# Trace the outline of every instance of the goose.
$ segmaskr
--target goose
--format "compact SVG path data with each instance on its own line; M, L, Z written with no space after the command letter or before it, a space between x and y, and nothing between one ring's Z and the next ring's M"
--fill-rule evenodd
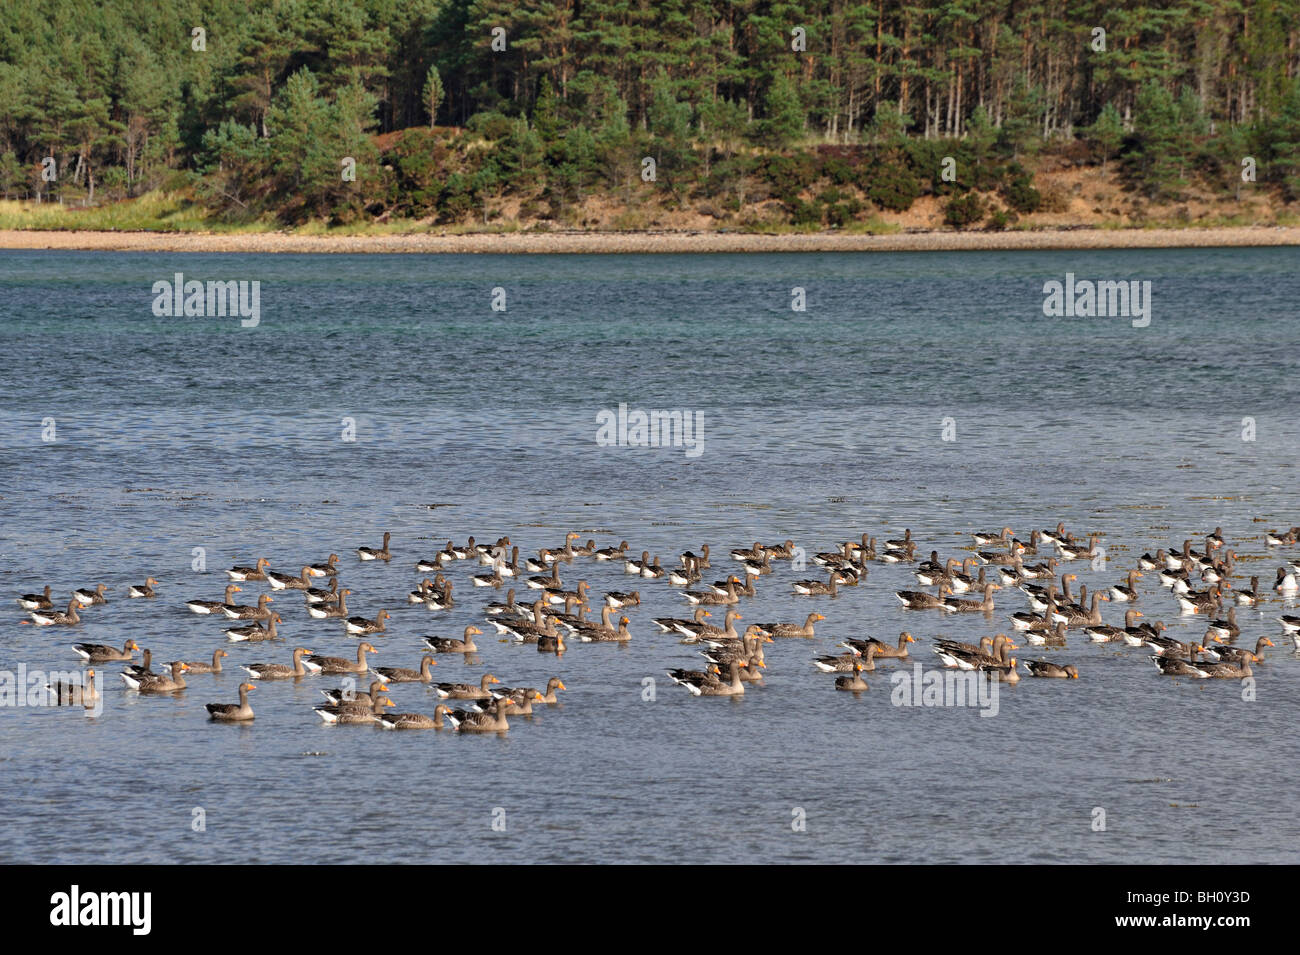
M77 625L81 619L78 612L79 600L74 596L68 603L66 611L48 610L32 610L28 611L33 623L38 626L63 625Z
M256 606L238 605L227 603L222 605L222 611L227 618L232 619L257 620L269 620L272 613L267 606L274 600L269 594L260 594Z
M657 579L663 577L666 572L660 562L660 557L656 554L651 564L642 566L640 574L643 578L652 579Z
M514 615L524 610L523 605L516 603L515 590L511 587L507 592L505 602L494 602L487 604L484 608L485 613L493 616Z
M849 646L860 654L866 654L870 648L874 647L873 653L875 658L904 659L909 657L908 645L914 643L914 639L910 633L904 631L899 634L896 646L892 646L875 638L869 637L864 640L850 639L843 642L842 646Z
M558 656L563 654L567 648L563 635L557 633L555 636L544 634L539 635L536 642L537 652L552 653Z
M267 580L272 590L296 589L303 590L311 589L311 582L313 575L309 566L304 565L299 578L277 573L273 571L267 571Z
M448 713L452 712L451 708L443 704L438 704L435 708L432 716L418 713L380 713L377 719L384 729L395 730L405 730L428 729L441 730L444 726L444 719Z
M1260 598L1258 591L1259 580L1258 576L1252 576L1250 580L1250 589L1238 591L1235 595L1236 602L1241 605L1246 606L1254 606L1258 605Z
M74 597L82 606L103 605L107 603L105 595L108 586L102 583L97 585L94 590L80 589L74 591Z
M1128 635L1136 629L1135 620L1144 615L1133 608L1125 612L1125 626L1121 628L1102 624L1089 625L1084 628L1084 632L1095 642L1120 642L1125 640Z
M1190 643L1184 643L1159 632L1148 632L1145 641L1146 645L1156 651L1157 655L1175 657L1187 656L1198 645L1194 642Z
M705 671L693 671L681 669L666 671L672 680L679 685L683 686L694 696L732 696L743 695L745 691L740 675L740 670L748 667L744 661L734 660L729 667L729 681L725 682L720 678L719 669L716 665Z
M824 615L817 613L809 613L803 625L787 623L759 624L760 629L774 637L787 638L811 638L815 637L814 624L825 619Z
M694 558L684 558L682 567L673 569L668 572L668 580L672 585L682 587L689 587L698 582L703 578Z
M845 582L838 572L832 572L827 583L819 580L802 580L794 582L792 586L794 594L805 596L825 596L834 597L838 596L838 585Z
M451 592L454 586L451 581L446 580L441 590L431 593L426 597L425 604L428 609L448 609L454 606L454 599Z
M736 591L736 585L740 580L733 575L728 582L728 593L723 595L712 592L708 593L694 593L686 591L678 592L693 605L705 605L709 606L726 605L738 603L739 597Z
M339 558L337 554L331 553L327 561L323 564L310 565L308 569L310 577L332 577L337 575L337 562Z
M575 590L571 591L559 590L546 590L545 595L546 601L551 604L566 604L571 598L580 603L586 603L589 589L588 583L584 580L580 580Z
M1053 630L1030 631L1025 634L1027 640L1031 645L1040 646L1063 646L1067 645L1066 626L1063 622L1057 622Z
M966 644L962 644L951 641L939 641L933 649L943 662L945 667L972 670L984 665L1005 666L1008 661L1008 652L1018 647L1005 634L999 633L992 640L992 653L986 652L981 648L973 648Z
M426 647L436 653L476 653L478 649L473 637L484 633L476 626L470 625L464 628L462 639L428 636L423 639Z
M254 581L267 581L267 572L270 562L268 558L259 558L254 567L234 566L226 572L230 580L239 582Z
M1195 678L1208 678L1210 674L1196 666L1195 654L1201 649L1198 645L1194 644L1182 653L1163 653L1148 657L1162 674L1173 676L1187 676Z
M1152 555L1148 552L1143 554L1138 560L1138 566L1140 570L1156 570L1165 566L1168 554L1162 549L1158 549L1155 555Z
M1020 577L1026 579L1054 579L1057 573L1057 562L1055 557L1050 557L1047 561L1032 565L1024 565L1023 562L1015 565Z
M444 552L440 552L432 559L419 559L416 563L416 571L422 573L434 573L442 569L445 563L453 559Z
M326 705L314 707L314 711L319 715L325 723L336 725L351 725L377 722L385 707L390 708L395 706L392 700L385 696L380 696L367 708L357 709L348 707L344 704L333 706Z
M506 732L509 728L505 711L513 706L513 701L508 699L494 699L489 705L486 711L480 712L453 710L445 712L446 718L458 732Z
M432 688L441 699L473 700L484 700L491 699L497 695L487 687L502 682L492 674L487 672L481 679L480 684L450 683L443 683L433 684Z
M155 586L159 585L159 581L152 577L148 577L144 585L131 585L128 589L128 597L133 598L152 598L156 596Z
M120 674L127 687L140 693L156 693L160 694L177 692L186 688L184 673L190 668L184 661L176 661L168 665L170 676L152 672L145 673L124 671Z
M1277 620L1282 624L1284 631L1293 634L1300 634L1300 616L1294 615L1281 615ZM1298 648L1300 648L1300 641L1298 641Z
M713 593L723 597L729 595L733 590L737 596L753 597L756 592L753 576L745 575L743 587L740 583L740 578L729 578L725 580L713 582L710 586Z
M351 687L327 689L320 691L330 705L336 705L360 702L364 708L370 708L373 703L381 694L390 691L387 685L382 679L376 679L371 682L367 691L358 691Z
M311 670L304 665L303 658L312 655L312 650L302 647L295 647L292 653L292 665L277 663L257 663L240 666L255 680L274 680L296 678L305 676L317 671Z
M335 618L344 619L348 618L348 611L345 598L353 592L346 588L338 592L338 600L333 603L309 604L307 608L308 615L315 619L331 619Z
M900 563L909 562L914 559L915 547L915 543L909 543L905 549L901 549L890 548L881 553L878 558L881 562L888 563Z
M529 589L538 590L557 590L563 586L562 580L559 575L559 568L558 564L551 564L551 574L548 576L530 576L525 582Z
M1093 558L1097 554L1098 535L1090 535L1086 546L1078 544L1069 539L1064 543L1056 543L1061 558L1070 561Z
M621 609L625 607L638 606L641 602L639 591L626 592L612 591L605 594L606 605L614 609Z
M368 671L369 667L366 660L366 654L378 652L374 646L367 642L362 642L357 648L357 658L355 663L345 658L322 656L313 654L304 659L304 666L313 672L332 674L364 673Z
M1056 620L1057 614L1055 598L1050 596L1043 605L1044 610L1040 613L1027 612L1023 611L1014 613L1010 617L1013 628L1018 631L1029 633L1042 633L1050 630Z
M1144 575L1138 570L1130 570L1127 576L1125 584L1115 584L1110 587L1110 599L1117 602L1132 602L1137 600L1139 596L1136 586L1136 581Z
M744 618L735 608L728 608L724 618L724 623L722 627L706 623L702 618L713 616L710 612L702 608L697 608L694 621L675 620L675 630L683 636L682 643L696 643L708 638L723 638L732 639L740 637L734 626L734 622Z
M1199 592L1190 591L1186 594L1179 594L1177 598L1183 613L1207 613L1219 608L1222 588L1228 585L1216 584L1210 590Z
M505 578L502 573L505 563L503 558L498 558L493 565L494 569L492 574L481 574L475 575L471 578L473 587L490 587L498 590L504 582Z
M864 668L861 661L855 661L852 668L852 676L838 677L835 681L835 687L837 691L844 691L859 692L869 689L868 684L862 679L861 674Z
M1068 628L1095 626L1100 626L1102 622L1101 612L1098 605L1099 601L1109 602L1108 594L1092 592L1089 608L1085 610L1077 605L1066 607L1059 607L1051 619L1056 622L1064 622Z
M1017 560L1021 560L1026 547L1018 541L1014 540L1008 542L1006 551L977 551L976 556L984 565L1001 566L1014 565Z
M545 612L546 600L539 600L534 604L530 615L514 618L494 619L490 621L499 634L509 635L519 642L529 643L534 642L542 635L555 636L558 619ZM608 626L609 607L602 610L602 618ZM581 629L585 626L595 626L590 624L573 624L572 628Z
M1295 529L1285 531L1280 534L1274 530L1266 531L1265 538L1267 547L1275 547L1290 546L1296 542L1296 538Z
M42 594L24 594L17 598L17 602L24 610L45 610L52 609L53 605L51 599L51 586L46 584Z
M1219 649L1220 658L1226 662L1235 663L1247 658L1252 662L1260 662L1262 658L1262 652L1265 647L1272 647L1276 645L1267 637L1259 637L1253 652L1242 647L1224 646Z
M358 616L348 617L345 624L346 630L349 634L361 635L385 632L385 621L391 617L387 610L380 610L374 620L369 619Z
M710 545L706 543L701 545L701 552L698 556L691 551L685 552L682 556L683 566L688 558L693 561L697 569L706 569L711 568L710 555Z
M91 663L97 663L129 661L140 648L134 640L127 639L120 651L116 648L108 645L83 643L74 644L73 649L84 660Z
M186 661L190 673L198 674L205 673L219 673L223 672L221 660L229 655L227 651L223 649L216 649L213 653L210 663L199 661Z
M224 600L219 601L198 599L190 600L185 602L186 607L193 613L201 615L210 615L224 612L225 607L233 604L234 594L243 590L237 584L231 583L226 586Z
M761 558L757 560L744 561L740 562L747 576L754 577L762 576L772 573L769 553L765 549ZM643 576L651 576L647 573L643 572Z
M432 675L431 668L437 665L437 660L431 655L425 654L421 660L419 669L413 669L397 667L374 667L374 672L390 683L411 683L416 682L428 684L432 682Z
M332 603L338 601L338 576L332 576L328 588L308 588L304 592L308 604L315 604Z
M226 703L209 703L205 704L210 720L224 722L242 722L254 720L254 713L248 701L248 693L257 688L254 684L245 682L239 685L239 700L238 704Z
M1063 542L1067 539L1064 522L1057 523L1055 530L1042 530L1040 533L1042 539L1053 546Z
M907 609L943 609L945 605L945 595L951 593L951 589L945 585L939 587L938 595L934 595L927 592L917 591L897 591L895 595Z
M579 632L580 639L584 642L614 642L621 643L630 641L632 636L627 628L629 617L623 616L620 620L617 629L611 630L600 628L594 628L584 629Z
M263 625L260 621L243 627L229 628L224 631L230 640L236 642L259 642L273 640L278 637L277 626L282 620L279 614L273 612Z
M1246 679L1253 676L1253 671L1251 665L1253 654L1248 653L1239 657L1233 662L1226 662L1190 661L1190 666L1200 671L1210 678L1225 679Z
M1207 544L1211 544L1216 548L1220 548L1224 546L1225 542L1221 527L1216 526L1215 530L1206 537Z
M1209 622L1206 636L1212 638L1218 637L1229 639L1237 637L1240 633L1240 628L1236 620L1236 607L1230 605L1226 618L1220 619L1214 619Z
M983 600L977 600L948 597L943 600L942 609L951 613L991 612L994 608L992 594L994 590L1001 589L1000 585L989 582L984 587Z
M502 688L499 692L502 698L509 700L512 706L511 713L523 716L531 716L533 712L532 706L533 702L541 702L543 698L540 692L532 688Z
M751 549L746 549L743 548L731 550L730 555L734 560L739 561L757 560L761 558L765 550L764 545L756 541Z
M1134 627L1126 627L1124 641L1128 646L1139 647L1148 644L1151 639L1160 637L1163 632L1167 630L1167 626L1161 621L1157 621L1152 624L1145 623Z
M534 702L541 702L550 705L558 704L559 701L557 695L557 690L567 690L567 687L559 677L553 677L548 680L546 693L540 693L532 688L522 688L522 692L529 693L537 693L537 697L534 698ZM514 692L521 692L518 688Z
M974 543L979 546L984 546L996 543L1002 543L1007 542L1013 538L1014 533L1010 527L1007 526L1002 528L1000 532L977 532L973 534Z
M955 569L960 568L964 570L967 565L954 558L950 558L944 563L939 562L937 551L932 551L930 560L920 565L913 573L919 583L923 586L937 586L943 583L951 583L951 578Z
M383 542L382 547L378 549L362 546L357 549L358 558L362 561L382 560L386 562L391 559L391 554L389 548L391 536L390 532L385 531L383 535Z
M721 668L727 666L734 660L741 660L747 663L748 667L741 677L745 682L761 682L762 674L758 671L766 668L763 644L773 642L773 638L765 634L756 626L749 626L740 641L720 641L710 642L705 650L700 651L701 655Z
M1025 667L1031 677L1046 678L1078 679L1078 670L1073 664L1062 665L1048 661L1025 661Z
M987 673L1001 682L1012 684L1020 682L1020 678L1015 657L1003 663L982 663L977 667L980 672Z
M1294 571L1289 571L1284 566L1277 569L1276 581L1273 588L1276 592L1284 594L1293 594L1300 590L1300 584L1297 583L1297 579Z
M618 547L608 547L597 550L593 552L592 557L598 561L609 561L624 558L629 544L625 539Z
M832 673L853 673L855 666L858 670L862 670L862 654L855 649L851 649L848 653L837 655L824 655L816 657L812 662L814 667L823 672Z
M633 558L626 558L624 562L624 573L635 575L640 575L643 569L650 566L649 555L649 551L643 550L640 560Z
M905 533L903 539L892 539L884 541L887 548L897 550L906 550L915 546L912 537L910 529L905 529Z
M58 679L46 684L44 688L51 696L56 705L82 705L90 709L100 697L95 681L96 671L92 668L87 670L84 681L77 678L75 674L68 680Z

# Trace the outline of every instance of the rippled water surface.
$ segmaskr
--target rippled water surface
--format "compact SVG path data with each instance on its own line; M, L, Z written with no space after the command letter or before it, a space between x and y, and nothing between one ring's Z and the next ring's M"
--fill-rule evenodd
M272 256L0 252L0 595L0 670L76 667L70 643L140 641L158 660L208 658L225 640L218 622L188 613L184 599L220 597L226 566L266 556L282 571L338 553L354 613L393 612L375 664L415 666L424 634L457 635L498 592L469 587L470 564L452 567L458 606L442 613L404 604L416 561L451 539L511 537L526 552L561 544L567 530L664 557L712 544L715 580L730 570L729 548L791 538L813 553L862 534L917 537L923 553L965 556L973 529L1067 527L1103 536L1107 566L1072 565L1089 588L1117 582L1139 554L1223 527L1240 559L1239 589L1256 573L1266 589L1289 552L1268 552L1262 531L1297 524L1300 251L1212 250L843 255L566 256ZM243 662L286 659L293 645L350 656L356 641L283 597L283 642L232 646L226 674L194 676L180 698L139 698L106 665L103 714L34 707L0 707L0 859L13 862L966 861L1295 862L1300 659L1277 623L1281 599L1241 613L1242 643L1273 637L1250 701L1238 681L1165 679L1136 648L1095 644L1073 631L1066 649L1017 652L1077 664L1082 679L1003 686L997 711L891 706L890 660L856 699L809 665L847 636L916 634L913 658L931 667L933 638L971 640L1005 629L1025 598L1003 590L991 617L902 611L892 591L917 585L906 566L874 565L867 583L834 599L793 597L789 582L821 572L780 566L740 608L749 623L826 615L814 638L771 646L765 685L736 700L690 698L663 671L704 661L648 622L653 615L689 615L675 587L581 559L562 573L599 591L640 587L630 646L575 645L560 659L487 638L477 659L441 658L438 678L541 686L556 674L570 687L560 706L512 722L506 737L323 726L311 709L326 678L260 685L251 726L209 725L203 703L234 700ZM1152 323L1042 316L1043 284L1065 276L1152 281ZM154 317L151 285L180 271L188 278L260 280L262 320ZM598 447L597 414L620 405L701 413L704 451ZM11 597L51 584L58 596L103 581L111 597L74 628L27 626ZM1185 640L1205 633L1148 573L1138 607ZM398 710L431 712L435 701L420 685L393 685ZM355 546L377 544L392 531L392 564L357 562ZM151 574L162 581L157 600L127 600L125 588ZM793 287L806 288L808 311L790 310ZM495 287L505 289L506 311L489 307ZM204 548L207 573L193 571L194 548Z

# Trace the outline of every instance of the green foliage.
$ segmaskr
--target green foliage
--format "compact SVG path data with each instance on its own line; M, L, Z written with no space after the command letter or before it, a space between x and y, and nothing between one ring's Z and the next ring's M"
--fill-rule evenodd
M969 192L949 199L944 211L944 220L946 224L958 229L963 229L980 221L986 215L986 205L981 196L975 192Z

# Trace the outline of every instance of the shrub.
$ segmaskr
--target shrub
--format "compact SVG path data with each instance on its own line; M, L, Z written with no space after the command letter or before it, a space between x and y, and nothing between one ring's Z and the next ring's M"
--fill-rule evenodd
M945 223L955 228L960 229L978 222L985 217L986 210L985 203L978 193L971 192L963 195L956 196L950 200L945 208L944 219Z

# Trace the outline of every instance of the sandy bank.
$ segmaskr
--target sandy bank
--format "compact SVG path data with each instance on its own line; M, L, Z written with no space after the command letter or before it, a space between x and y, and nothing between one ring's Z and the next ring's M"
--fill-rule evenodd
M0 230L0 249L24 249L267 253L691 253L734 252L833 252L1156 248L1300 245L1300 227L1246 227L1128 230L1097 230L1093 229L993 232L922 232L872 236L840 234L774 235L727 233L525 233L449 235L433 233L389 236L301 235L278 233L231 235L204 233L174 233Z

